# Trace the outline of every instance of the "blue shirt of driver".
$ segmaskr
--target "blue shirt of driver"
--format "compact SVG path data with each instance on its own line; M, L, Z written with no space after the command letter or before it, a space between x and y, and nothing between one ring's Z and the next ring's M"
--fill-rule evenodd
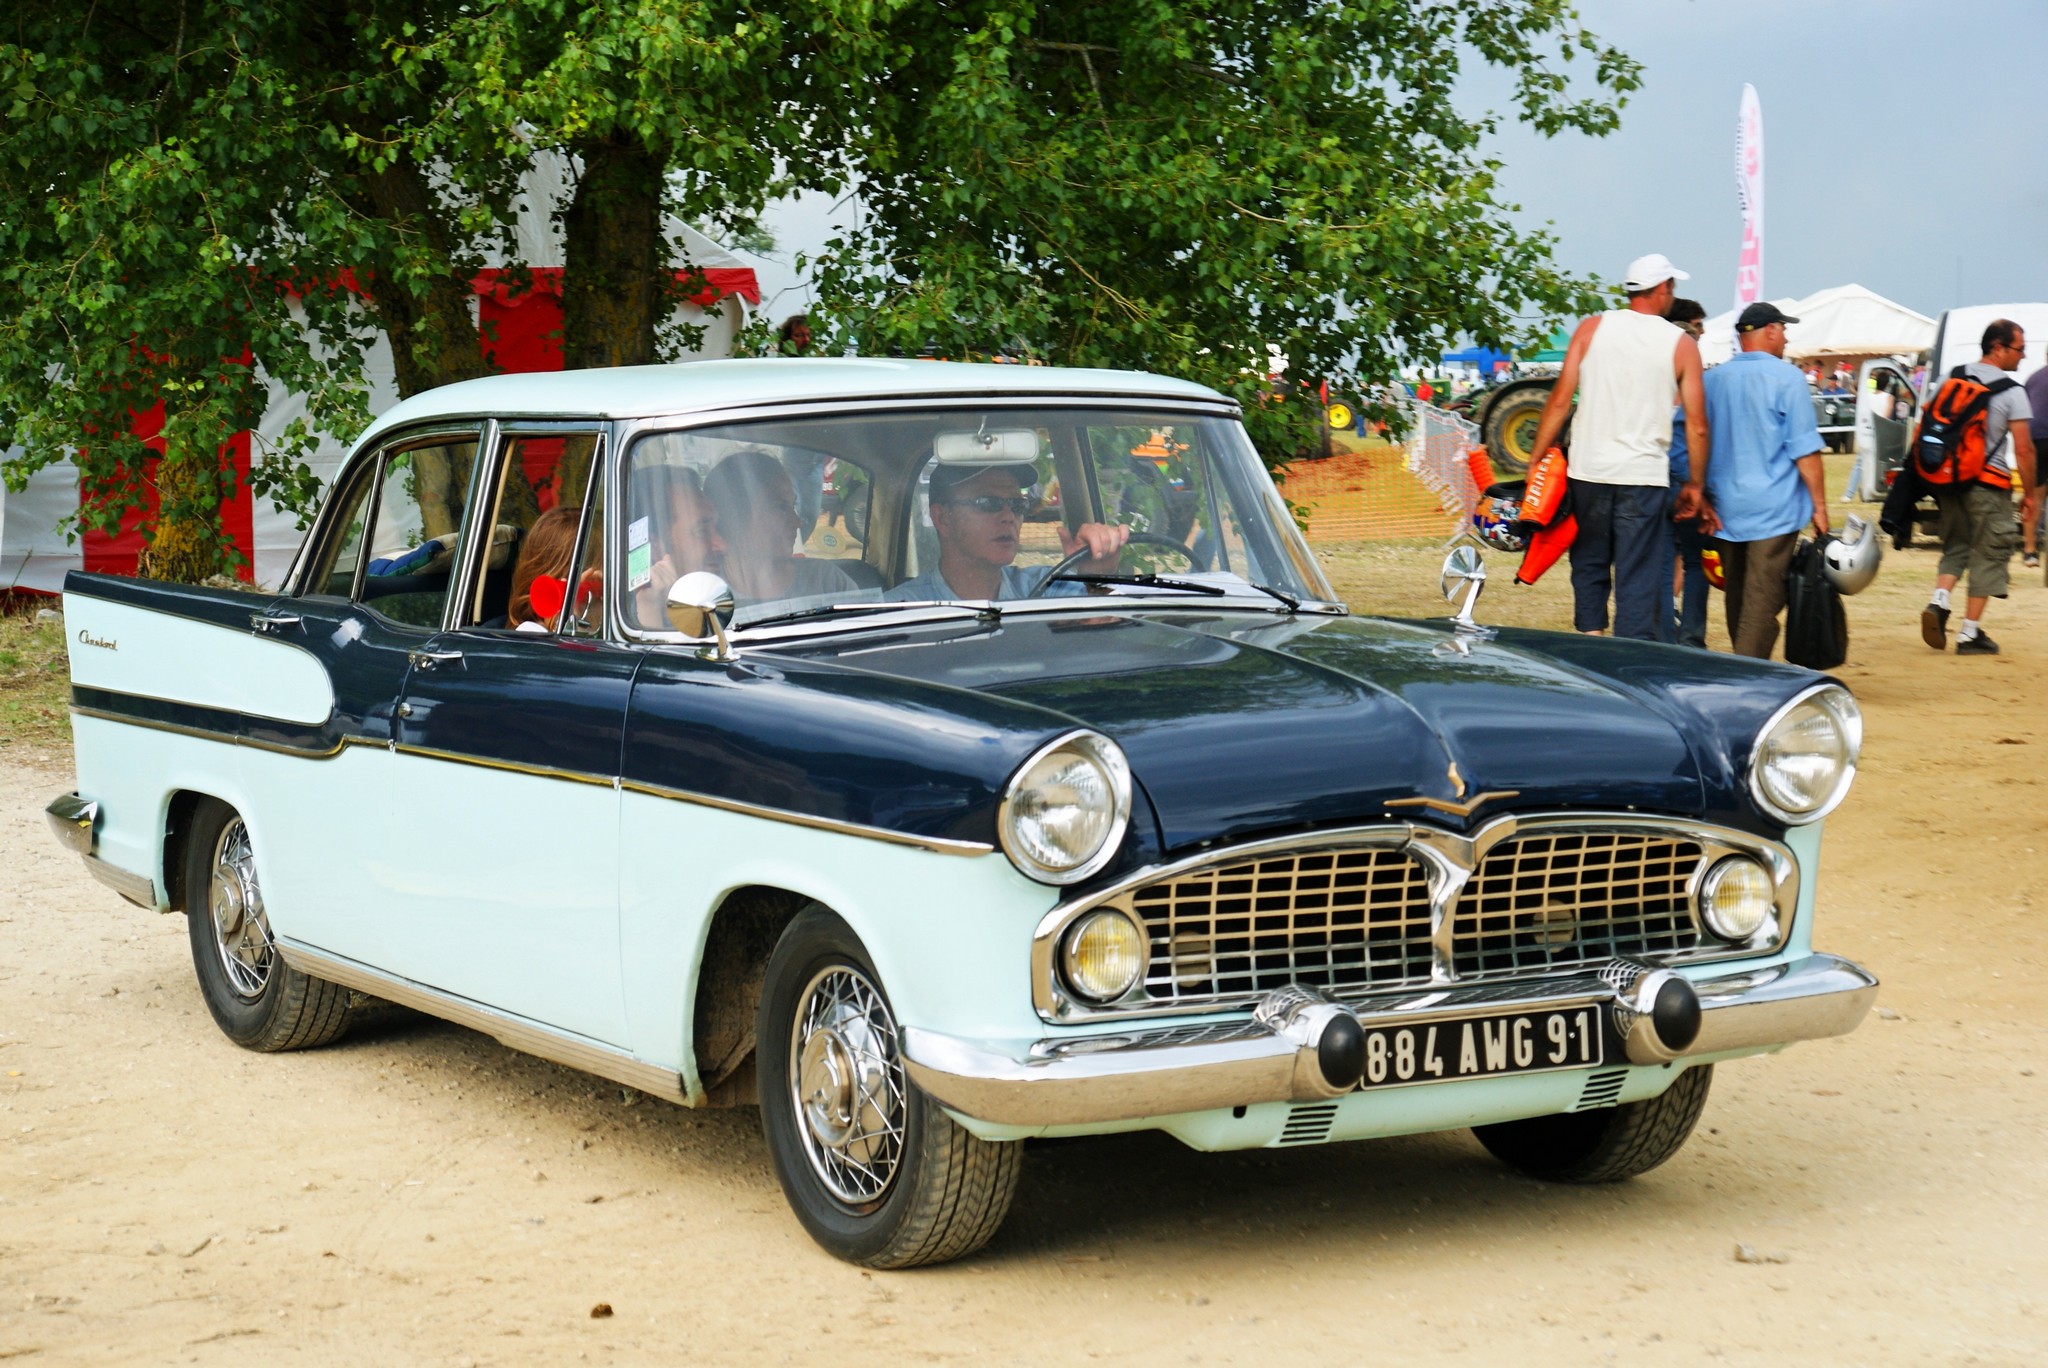
M1000 569L1001 582L997 600L1006 600L1036 597L1060 597L1080 595L1086 592L1085 584L1064 580L1047 586L1044 582L1053 566L1021 568L1007 564ZM964 598L945 581L938 567L934 567L899 584L883 594L886 601L957 601Z

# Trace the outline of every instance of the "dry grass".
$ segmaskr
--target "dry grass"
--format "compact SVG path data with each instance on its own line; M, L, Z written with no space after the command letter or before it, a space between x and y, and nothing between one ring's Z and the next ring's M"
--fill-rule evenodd
M29 600L0 613L0 747L59 751L70 743L68 662L61 621L37 622L36 613L48 602Z

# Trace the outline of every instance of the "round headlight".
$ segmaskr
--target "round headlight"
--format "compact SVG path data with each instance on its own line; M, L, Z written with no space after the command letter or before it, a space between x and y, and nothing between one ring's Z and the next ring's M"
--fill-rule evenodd
M1816 821L1838 806L1854 776L1862 734L1861 712L1846 690L1828 684L1804 694L1780 710L1760 735L1751 763L1750 784L1753 796L1767 813L1789 824Z
M1077 993L1097 1003L1112 1002L1127 993L1144 972L1147 958L1146 938L1138 926L1123 911L1105 908L1090 913L1078 920L1065 937L1062 963L1067 984Z
M1002 847L1019 870L1035 880L1055 884L1073 883L1097 871L1112 857L1128 823L1130 807L1130 774L1121 751L1107 737L1080 731L1052 743L1027 760L1011 780L1001 806L998 823Z
M1764 926L1775 905L1775 890L1771 876L1757 861L1741 856L1732 856L1721 861L1710 870L1701 887L1700 910L1709 930L1722 939L1734 942L1747 942Z

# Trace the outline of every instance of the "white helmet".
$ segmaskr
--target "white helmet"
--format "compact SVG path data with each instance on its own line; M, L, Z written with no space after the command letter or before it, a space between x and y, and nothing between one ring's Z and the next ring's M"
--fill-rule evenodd
M1853 595L1868 586L1877 575L1882 553L1881 540L1861 517L1849 516L1843 536L1824 538L1821 550L1824 574L1840 595Z

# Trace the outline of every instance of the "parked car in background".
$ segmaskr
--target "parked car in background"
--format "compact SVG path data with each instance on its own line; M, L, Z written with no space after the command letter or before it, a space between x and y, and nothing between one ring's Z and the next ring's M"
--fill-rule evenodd
M186 916L199 993L225 1035L258 1052L316 1046L340 1038L363 994L403 1003L685 1106L758 1105L771 1161L797 1218L834 1255L887 1269L948 1260L980 1248L1004 1218L1027 1140L1157 1128L1202 1151L1302 1145L1470 1126L1503 1161L1540 1179L1600 1183L1644 1172L1679 1150L1700 1117L1717 1064L1854 1029L1877 991L1864 969L1814 948L1822 823L1851 787L1862 725L1844 686L1799 668L1612 639L1482 626L1471 615L1482 567L1465 551L1446 572L1465 605L1453 621L1353 617L1335 598L1225 398L1200 386L1134 373L859 360L773 360L495 377L416 395L375 422L336 479L283 587L261 594L72 573L66 587L78 788L50 805L56 834L130 902ZM842 559L795 558L789 456L833 461L834 491L862 490L863 526ZM1007 565L999 598L959 598L941 570L947 545ZM1129 533L1121 553L1071 542L1112 523ZM1058 519L1032 521L1057 480Z

